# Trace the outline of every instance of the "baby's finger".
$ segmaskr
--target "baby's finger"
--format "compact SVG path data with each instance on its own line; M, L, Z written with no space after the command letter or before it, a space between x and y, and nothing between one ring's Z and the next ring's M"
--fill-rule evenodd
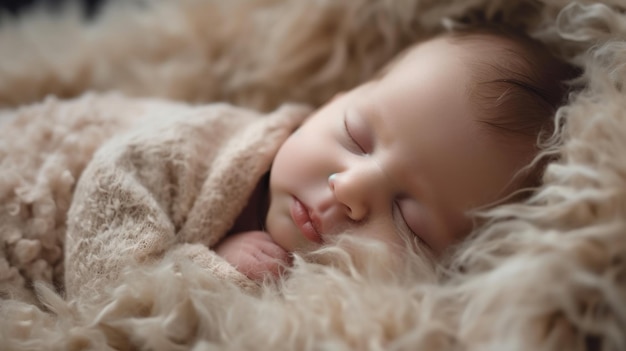
M281 261L269 256L262 252L258 251L251 255L247 261L243 263L237 268L249 278L256 281L262 281L268 278L277 279L284 270L284 265Z
M287 265L291 264L291 257L288 252L273 242L264 242L259 245L260 251L266 255L282 262Z

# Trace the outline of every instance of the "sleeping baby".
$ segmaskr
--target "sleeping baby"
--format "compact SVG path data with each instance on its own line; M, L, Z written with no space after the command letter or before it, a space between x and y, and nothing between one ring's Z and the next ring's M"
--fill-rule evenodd
M266 116L247 110L221 105L188 108L174 117L153 118L150 127L136 128L101 147L80 178L69 213L65 253L65 289L69 298L93 292L117 279L124 266L130 262L153 263L167 256L175 260L190 260L212 272L215 276L246 285L277 277L291 262L292 254L315 251L336 235L351 235L381 241L395 248L413 244L435 260L470 233L474 224L472 213L514 197L517 191L537 184L542 169L526 167L538 153L537 140L553 131L553 116L566 95L565 80L572 78L572 70L551 56L544 47L521 35L500 30L480 29L447 33L409 48L372 80L337 96L313 114L300 107L286 106Z
M441 255L447 248L465 237L472 229L471 212L494 204L521 188L531 186L538 181L538 170L522 169L536 156L539 133L550 133L555 110L564 99L564 80L571 77L568 68L550 56L544 48L524 37L488 30L479 30L448 34L419 44L409 50L375 79L337 97L312 115L279 149L271 169L267 195L253 199L251 206L261 212L245 212L235 227L239 233L227 236L214 250L249 277L257 280L268 272L275 274L288 263L290 252L313 250L324 244L325 238L347 232L360 237L377 239L398 246L406 245L406 236L411 237L434 257ZM243 223L265 223L265 226L245 227Z

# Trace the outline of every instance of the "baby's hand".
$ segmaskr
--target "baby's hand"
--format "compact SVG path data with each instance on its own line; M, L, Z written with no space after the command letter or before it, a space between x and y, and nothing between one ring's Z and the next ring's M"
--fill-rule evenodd
M256 281L261 281L267 276L274 278L278 277L283 267L289 265L291 261L289 254L272 240L268 233L261 231L249 231L230 235L223 240L213 249L217 254L222 257L239 271L244 274L249 278Z

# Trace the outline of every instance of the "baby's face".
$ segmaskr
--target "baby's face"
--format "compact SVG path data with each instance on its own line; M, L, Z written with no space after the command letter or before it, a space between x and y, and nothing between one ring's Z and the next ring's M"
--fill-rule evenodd
M434 39L412 49L383 79L367 83L334 99L318 111L282 145L273 164L270 177L270 204L265 228L279 245L289 251L306 251L316 248L330 236L348 231L352 235L377 239L393 244L405 245L400 233L414 236L435 256L470 232L472 226L467 211L489 204L503 196L514 173L530 159L532 152L513 152L479 126L465 93L470 74L460 58L463 48L450 43L444 39Z

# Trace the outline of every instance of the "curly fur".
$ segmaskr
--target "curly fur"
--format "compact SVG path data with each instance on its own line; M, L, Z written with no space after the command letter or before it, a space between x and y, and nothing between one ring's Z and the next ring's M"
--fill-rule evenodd
M112 3L94 24L81 23L76 12L62 13L63 22L34 12L20 23L6 23L0 29L0 101L5 109L38 100L49 93L68 98L87 90L117 90L129 94L172 98L192 102L222 100L266 110L287 99L316 105L336 93L370 77L385 61L412 42L460 21L500 21L519 27L548 44L556 53L581 67L584 73L574 84L584 87L557 112L556 130L540 157L559 156L546 169L543 185L526 202L502 205L483 214L489 220L436 268L414 254L391 270L379 260L398 263L394 254L375 244L342 237L336 245L298 259L288 279L265 286L260 295L249 295L206 274L191 264L174 264L166 258L159 266L148 269L127 268L122 286L109 289L110 299L97 305L83 305L64 300L50 285L49 275L25 275L34 281L36 295L22 294L0 303L0 345L10 350L62 349L245 350L314 350L319 349L358 350L626 350L626 137L626 8L618 1L574 3L565 0L519 1L490 0L444 1L303 0L201 1L148 1L139 10L136 3ZM20 240L59 240L56 230L43 230L26 237L1 231L6 258L0 261L0 270L21 276L27 269L15 270L14 245ZM25 177L20 180L24 194L44 194L39 201L22 195L22 204L36 207L53 201L55 185ZM35 223L52 215L44 205L29 218ZM2 192L15 189L15 178L0 179ZM32 167L41 170L41 180L56 173L41 163ZM63 210L53 217L63 224ZM36 254L27 261L38 262Z

